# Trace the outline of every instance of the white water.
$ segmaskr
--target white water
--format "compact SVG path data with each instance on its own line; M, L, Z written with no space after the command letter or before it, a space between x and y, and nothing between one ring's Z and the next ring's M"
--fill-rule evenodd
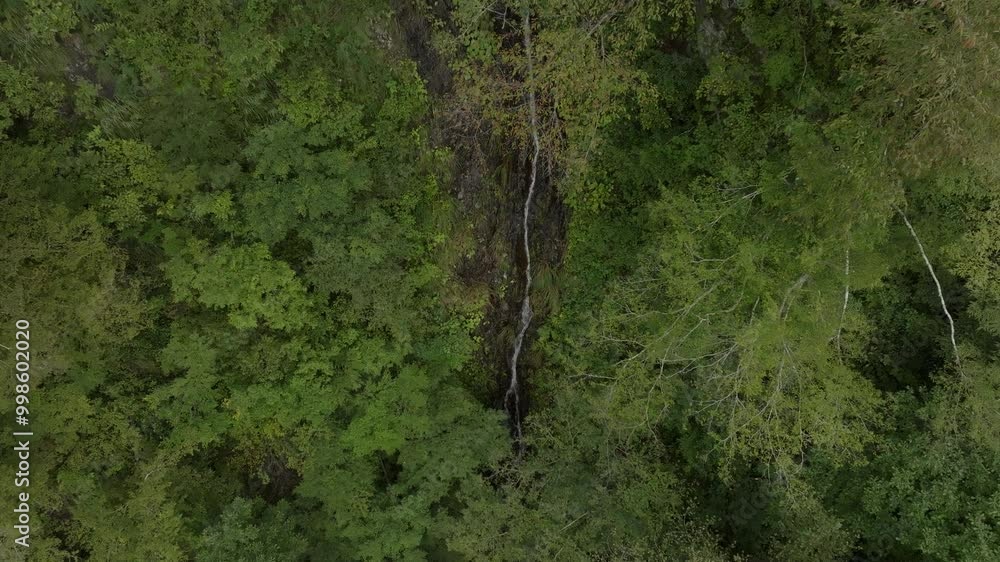
M524 45L527 62L527 77L529 82L528 99L531 135L534 149L531 165L530 182L523 213L523 247L525 254L525 283L518 330L515 340L511 360L511 374L508 388L504 398L504 405L514 422L515 436L520 452L523 452L522 433L520 414L519 395L518 363L525 337L532 318L532 311L530 301L530 291L532 282L529 225L529 218L537 177L537 163L540 151L540 143L537 126L536 103L532 81L533 69L531 47L530 14L526 13L524 19Z

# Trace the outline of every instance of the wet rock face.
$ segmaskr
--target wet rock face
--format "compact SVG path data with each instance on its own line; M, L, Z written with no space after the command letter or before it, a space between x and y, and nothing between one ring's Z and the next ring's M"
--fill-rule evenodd
M425 82L428 92L433 96L443 96L452 89L452 73L446 62L431 45L431 27L427 19L416 10L415 3L402 0L394 0L393 5L396 15L396 20L399 26L409 57L416 62L418 72ZM436 11L442 13L447 17L447 9L443 3L435 3Z
M457 100L452 72L446 60L432 47L430 17L447 30L451 25L449 11L440 3L429 4L425 12L402 0L395 3L398 39L413 60L433 99L429 129L433 145L447 147L453 156L448 185L458 216L471 240L471 246L454 265L454 274L465 287L485 292L487 297L477 335L482 343L476 354L474 369L483 380L477 393L480 400L492 407L509 411L514 436L516 421L529 413L531 392L530 367L535 361L530 355L531 342L548 309L545 303L529 307L525 323L525 297L530 299L527 284L529 266L533 273L555 269L563 259L568 213L553 181L553 165L543 150L536 158L532 141L497 138L485 120ZM515 360L519 364L516 401L510 391ZM532 188L532 167L536 168L529 213L525 214ZM525 226L529 232L526 246L524 236Z
M739 8L739 2L735 0L723 0L719 2L709 3L704 0L698 0L695 6L695 12L697 21L695 49L700 58L707 61L722 51L727 34L726 30Z
M700 57L706 60L717 54L720 50L725 38L725 31L711 18L705 18L699 22L697 30L697 50Z

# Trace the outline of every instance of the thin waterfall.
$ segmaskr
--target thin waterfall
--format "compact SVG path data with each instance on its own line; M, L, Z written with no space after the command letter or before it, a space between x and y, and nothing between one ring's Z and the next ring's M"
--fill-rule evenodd
M525 201L523 215L523 247L525 255L525 283L518 330L514 343L511 359L511 374L508 387L504 399L504 404L513 422L516 442L519 448L519 452L523 452L518 368L518 363L525 337L532 318L532 310L530 302L530 293L532 279L530 246L529 219L537 178L537 163L540 152L540 142L538 133L535 96L533 84L533 69L530 22L530 11L526 10L523 22L524 36L524 45L527 65L528 99L531 138L533 143L533 152L528 193Z

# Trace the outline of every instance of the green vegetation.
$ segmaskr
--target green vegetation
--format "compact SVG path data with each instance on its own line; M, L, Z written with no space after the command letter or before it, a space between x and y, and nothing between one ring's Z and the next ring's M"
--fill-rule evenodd
M633 560L638 561L1000 561L1000 79L1000 12L991 0L691 0L371 1L169 0L163 2L6 0L0 10L0 220L3 224L1 324L12 338L17 319L31 321L31 487L0 486L0 559L15 561ZM521 224L531 168L539 171L530 229L533 315L520 359L520 411L504 396L525 282ZM16 545L10 507L25 490L31 493L31 547ZM5 430L16 431L13 374L0 401ZM18 468L7 446L0 463L5 482ZM14 370L13 342L4 334L0 357Z

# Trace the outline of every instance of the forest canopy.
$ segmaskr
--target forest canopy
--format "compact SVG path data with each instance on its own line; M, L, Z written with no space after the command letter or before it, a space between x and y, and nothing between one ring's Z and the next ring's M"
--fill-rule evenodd
M0 560L19 561L738 561L1000 561L1000 10L992 0L336 0L79 0L6 0L0 3L0 277L0 352L8 373L0 406L7 434L30 431L30 476L11 436L0 459ZM30 527L15 527L20 504L30 505Z

